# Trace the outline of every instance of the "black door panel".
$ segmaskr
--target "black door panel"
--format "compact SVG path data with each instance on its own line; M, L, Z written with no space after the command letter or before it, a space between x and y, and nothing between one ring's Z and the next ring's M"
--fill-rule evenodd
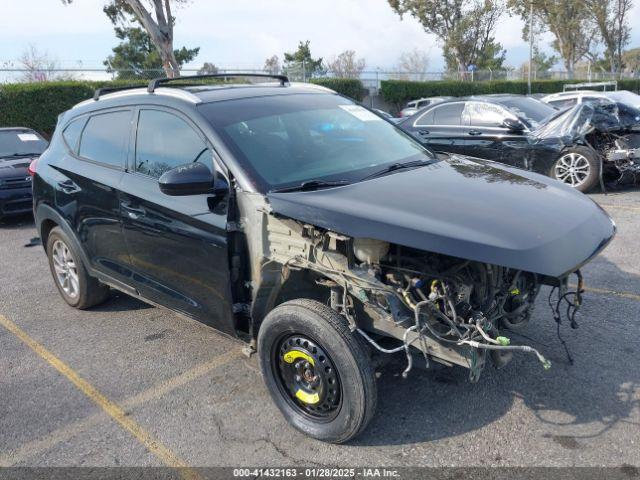
M58 172L55 187L55 199L58 210L64 214L72 227L76 236L91 262L91 267L118 280L128 282L130 274L128 254L122 233L118 190L123 174L121 170L85 161L69 156L54 169Z
M161 193L156 179L139 174L126 174L121 187L121 206L125 236L133 270L135 286L146 297L155 302L182 312L229 334L236 334L231 309L232 302L230 293L226 223L226 213L212 213L208 207L208 195L172 197Z

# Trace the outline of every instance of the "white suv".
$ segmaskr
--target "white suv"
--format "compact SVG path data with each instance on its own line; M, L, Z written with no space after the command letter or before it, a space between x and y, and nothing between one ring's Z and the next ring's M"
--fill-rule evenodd
M553 106L560 109L568 108L580 103L587 101L608 100L625 104L636 108L640 108L640 96L627 90L609 91L579 90L574 91L555 93L541 98L540 100Z

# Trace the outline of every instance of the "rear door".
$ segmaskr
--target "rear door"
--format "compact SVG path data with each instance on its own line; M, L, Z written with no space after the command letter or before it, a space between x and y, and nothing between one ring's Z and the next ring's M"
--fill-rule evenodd
M54 167L56 171L55 199L58 211L67 217L93 268L127 284L130 275L128 254L122 233L118 189L124 173L132 129L133 110L129 108L115 108L103 110L75 119L64 128L63 137L70 154Z
M168 196L159 190L158 179L168 169L194 162L201 162L213 170L214 166L213 151L204 136L187 117L176 111L159 107L140 108L137 114L136 124L135 149L128 170L123 179L120 205L126 241L132 265L136 287L148 299L184 313L229 334L234 335L227 240L227 216L226 199L213 199L210 195Z
M437 105L421 114L413 121L411 129L414 134L419 141L427 145L437 152L458 153L463 153L466 139L466 134L461 123L461 116L466 102L452 102Z

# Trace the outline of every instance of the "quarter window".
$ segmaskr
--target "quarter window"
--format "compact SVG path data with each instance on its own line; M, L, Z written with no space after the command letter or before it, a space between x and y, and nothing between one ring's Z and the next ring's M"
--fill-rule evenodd
M130 130L131 111L117 111L94 115L90 117L82 134L79 150L79 155L88 159L108 165L123 168L125 163Z
M157 178L170 169L182 165L195 162L200 162L211 168L212 160L212 154L203 139L185 121L173 114L158 110L141 110L139 118L136 145L136 171Z
M67 126L63 132L63 136L65 141L73 153L78 153L78 145L81 133L83 128L85 124L86 118L81 118L73 121Z

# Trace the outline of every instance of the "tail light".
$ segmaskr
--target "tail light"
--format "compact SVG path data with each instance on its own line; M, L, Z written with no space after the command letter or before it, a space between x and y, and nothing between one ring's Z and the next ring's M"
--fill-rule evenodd
M32 160L27 170L30 176L35 177L38 160L37 158L33 160Z

